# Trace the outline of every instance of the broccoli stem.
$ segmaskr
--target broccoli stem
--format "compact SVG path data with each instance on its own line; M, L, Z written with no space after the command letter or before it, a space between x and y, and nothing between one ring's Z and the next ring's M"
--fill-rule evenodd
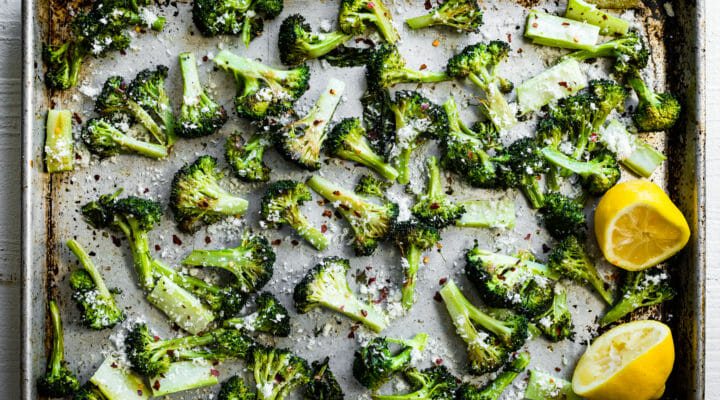
M295 210L287 210L288 212L285 216L287 223L292 226L295 231L304 239L314 246L317 250L322 251L328 246L329 242L327 238L309 222L305 216L296 208Z
M625 294L626 295L621 296L618 302L600 319L599 323L602 328L618 320L636 309L640 305L642 305L642 299L637 296Z
M466 211L455 224L456 226L463 227L490 228L504 228L509 229L515 226L515 206L514 201L508 200L468 200L456 202L457 204L464 207Z
M137 390L146 386L144 380L133 372L117 357L112 355L108 355L100 366L90 378L90 382L96 386L104 396L100 399L117 400L132 398L139 400L147 400L150 396L149 390Z
M306 44L302 47L307 54L309 59L313 59L318 58L330 52L353 37L353 35L344 33L340 31L334 31L334 32L322 34L322 40L317 44L312 45Z
M481 394L481 398L484 400L497 400L507 388L527 366L529 364L530 358L528 353L521 353L509 366L506 370L501 373L487 386L482 389Z
M343 314L366 325L375 332L381 332L388 324L387 316L373 306L359 300L352 292L348 292L334 301L331 300L322 304L330 309Z
M151 289L154 285L154 280L152 275L151 258L149 248L149 242L147 232L142 229L134 219L127 219L127 225L129 229L130 236L127 231L125 232L128 238L131 242L131 247L133 254L135 268L137 273L140 285L145 289Z
M191 293L165 276L161 276L158 280L154 288L147 296L148 301L164 313L181 328L193 334L197 334L206 330L208 326L215 318L211 310L207 307L196 297Z
M409 169L410 157L414 148L403 148L400 152L396 158L396 162L397 170L399 174L397 180L400 184L405 184L409 183L410 177L409 178L410 173Z
M486 99L481 102L481 107L486 116L491 120L498 130L502 131L512 126L517 123L513 110L511 109L504 96L497 86L492 77L486 76L480 77L471 71L467 77L476 85L484 91Z
M573 49L591 49L596 44L599 34L600 28L590 24L552 15L534 10L532 10L528 15L525 32L525 36L532 39L534 44Z
M561 278L560 274L548 268L546 264L541 264L536 262L502 254L495 253L485 250L478 250L477 255L486 265L517 265L522 264L531 270L533 273L555 281Z
M656 169L665 161L667 157L645 142L626 130L623 124L617 120L612 120L606 127L601 130L600 141L604 143L607 149L618 151L615 153L621 163L635 173L645 178L649 178ZM631 154L622 154L626 151L621 151L610 147L622 147L623 145L608 146L607 141L624 143L632 149Z
M62 364L64 360L64 341L62 321L60 315L58 307L54 300L50 300L49 303L50 314L53 327L53 341L49 364L49 376L57 376L61 375Z
M418 275L418 271L422 250L411 244L404 255L408 264L405 269L404 274L404 279L401 294L401 301L404 309L409 310L415 302L415 291Z
M236 196L230 193L218 185L207 185L199 190L202 194L214 199L216 200L212 204L211 211L224 215L241 215L246 212L249 204L247 200Z
M509 339L512 334L511 330L499 320L494 318L480 310L467 300L467 299L459 290L453 281L449 281L441 290L440 293L448 309L452 308L459 314L461 314L468 319L468 323L476 322L497 337ZM450 312L453 317L453 313Z
M361 19L372 21L385 39L390 43L397 43L400 39L399 34L395 28L391 19L389 10L380 2L368 2L367 9L371 11L372 14L367 14L363 13L359 14Z
M68 110L60 110L50 109L47 115L45 150L45 156L46 166L48 173L60 172L73 170L74 156L74 152L72 128L72 113Z
M538 370L531 370L529 380L525 390L524 397L530 400L580 400L583 399L572 391L571 382L561 379Z
M570 0L565 13L565 17L578 21L588 23L600 27L600 34L605 35L625 35L628 31L630 23L609 13L597 9L597 6L589 4L582 0Z
M648 103L655 107L661 107L660 101L658 99L656 93L647 86L645 82L640 75L639 71L635 71L632 75L627 78L628 83L636 93L640 103Z
M440 293L447 310L459 336L467 343L480 343L481 339L470 318L468 310L465 306L464 297L459 291L453 280L451 278L440 291Z
M252 258L252 254L245 249L241 248L233 248L229 249L205 250L193 250L181 263L194 266L213 267L222 268L232 272L236 270L241 270L247 268L256 268Z
M432 199L442 198L446 197L442 187L439 168L438 167L438 163L436 158L432 157L426 164L428 169L429 177L427 191L427 196Z
M341 147L337 152L337 156L338 156L347 160L359 163L371 168L385 178L391 181L396 180L399 174L398 170L389 164L372 149L366 139L363 137L358 141L352 142L353 150L347 150Z
M322 130L324 135L325 128L331 120L336 108L340 101L345 88L345 83L335 78L330 78L326 89L322 94L308 116L304 117L303 119L311 121L312 129L315 130ZM322 139L319 143L323 143Z
M570 60L563 61L522 83L517 89L517 98L520 114L525 114L531 111L538 110L547 104L565 97L572 95L587 86L588 82L586 75L582 70L578 61L570 59Z
M247 15L243 15L243 27L241 33L241 38L247 49L249 46L249 44L253 38L252 35L252 24L251 17L250 19Z
M199 80L195 57L194 57L193 53L187 52L179 55L179 62L184 84L183 103L188 104L197 104L201 98L205 95L204 91Z
M419 29L435 25L440 20L442 20L442 17L438 17L434 11L433 13L412 18L405 20L406 24L412 29Z
M532 181L528 184L522 185L521 189L534 209L537 209L542 207L544 203L544 196L537 180L532 177Z
M146 110L139 104L133 100L127 98L127 107L140 124L144 126L153 136L158 142L164 145L169 145L164 133L160 127Z
M545 158L553 164L584 177L590 176L596 172L593 164L575 160L567 156L556 149L550 147L546 147L541 150Z
M394 76L393 81L413 83L420 83L441 82L453 79L444 72L426 71L425 72L406 68L402 68L396 72L391 73L390 75Z
M410 340L390 338L384 338L387 342L392 343L406 347L405 349L392 357L392 362L389 369L397 371L409 364L412 359L414 353L422 353L426 347L429 337L426 333L420 333Z
M116 128L112 127L111 131L112 139L121 146L148 157L156 159L162 159L167 157L168 153L167 147L151 143L136 139L131 136L124 133Z
M198 363L194 361L181 361L171 363L167 372L154 377L149 377L149 381L153 382L152 391L153 397L161 397L170 394L193 389L215 385L218 383L218 378L212 374L213 365L209 363Z
M99 292L101 296L111 299L113 298L97 268L79 243L73 239L66 241L66 245L78 259L85 270L89 274L95 285L95 289Z

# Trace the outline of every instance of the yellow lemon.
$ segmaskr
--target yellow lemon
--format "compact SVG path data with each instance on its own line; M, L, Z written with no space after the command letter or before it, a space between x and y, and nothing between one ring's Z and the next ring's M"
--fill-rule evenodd
M576 366L572 380L572 388L575 393L591 400L653 400L661 397L665 389L665 383L672 370L675 355L671 332L668 326L660 322L647 320L631 322L616 327L597 338L585 352Z
M688 224L684 216L660 187L650 181L642 180L635 180L618 184L606 192L596 208L594 226L596 238L606 259L611 263L627 270L641 270L656 265L681 250L689 240L690 232Z

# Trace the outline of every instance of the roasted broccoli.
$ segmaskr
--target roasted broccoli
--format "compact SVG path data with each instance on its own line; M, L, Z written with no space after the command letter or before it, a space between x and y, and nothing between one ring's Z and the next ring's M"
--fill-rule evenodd
M584 212L584 197L573 199L558 193L546 193L544 203L541 209L542 215L542 219L547 230L555 239L560 240L572 235L576 235L583 236L586 229L586 216Z
M280 153L287 159L308 170L316 170L321 167L320 154L327 136L327 127L342 97L345 87L345 83L334 78L330 78L327 86L315 105L308 114L281 127L275 133L275 143Z
M109 399L102 393L98 387L91 382L86 382L79 390L73 394L73 400L112 400L114 399Z
M236 132L228 136L225 147L225 156L226 160L238 178L244 181L253 182L267 182L270 178L270 168L263 162L263 158L265 150L272 146L272 142L262 134L254 134L247 143L240 134Z
M547 161L555 165L578 175L583 178L583 184L588 193L592 195L601 195L615 185L620 178L621 174L620 169L614 156L609 152L604 150L599 152L590 160L586 162L577 161L555 149L549 147L545 147L540 151Z
M156 144L137 139L124 132L115 124L103 118L96 118L90 120L83 126L81 136L88 149L93 153L103 157L107 157L122 153L134 153L157 159L167 158L168 152L167 148L163 145Z
M361 196L375 197L381 199L386 199L387 190L392 186L392 183L387 181L378 179L371 175L363 175L359 180L354 191Z
M68 41L58 45L52 45L44 44L42 54L43 60L47 68L45 75L45 83L49 88L61 90L65 90L77 85L78 80L83 58L89 53L85 43L77 41Z
M220 186L219 181L223 176L216 166L217 160L210 156L201 156L194 163L185 165L175 173L171 186L170 198L169 202L179 228L183 232L194 232L204 225L209 225L219 221L225 216L236 215L242 215L247 211L248 201L235 195Z
M515 360L510 363L507 368L488 384L480 390L469 384L465 384L461 385L456 394L455 400L498 400L502 394L512 383L525 369L529 363L530 359L528 353L520 353Z
M181 262L186 265L221 268L233 274L241 291L245 293L257 292L269 281L273 274L273 269L276 256L265 237L252 235L246 230L242 237L240 245L231 249L209 250L194 250Z
M334 127L330 133L327 142L328 151L333 156L364 165L370 168L388 180L393 181L398 177L398 171L384 160L384 158L377 154L370 144L367 137L367 133L360 120L356 118L346 118Z
M237 85L237 93L235 97L236 110L241 117L256 120L261 120L269 116L277 116L291 109L294 103L308 88L310 74L307 66L301 66L288 70L283 70L272 68L253 60L235 55L227 50L223 50L212 60L219 66L234 75Z
M176 139L176 123L172 107L170 103L168 94L165 88L165 79L167 78L168 68L163 65L158 65L154 70L150 69L145 69L139 72L127 88L127 97L132 100L142 107L153 119L160 128L162 135L161 137L156 137L159 142L169 147L175 143Z
M674 126L680 116L681 108L679 101L670 93L658 93L652 90L643 79L639 71L628 77L628 82L637 95L639 101L635 111L632 116L633 121L640 132L649 132L666 130Z
M329 358L325 357L324 361L313 361L311 365L311 377L310 381L306 387L304 397L305 400L344 400L345 397L343 391L329 367Z
M318 264L307 272L303 279L295 287L293 297L297 311L303 314L316 307L325 307L343 314L364 324L374 331L379 332L387 326L389 318L372 304L364 302L358 299L349 287L346 276L350 267L349 260L334 257L324 259Z
M502 173L506 186L513 187L521 190L530 203L531 207L536 209L542 207L544 203L544 193L540 187L539 180L542 174L548 171L547 164L537 144L535 138L527 137L515 141L504 151L503 156L506 159Z
M38 391L41 395L54 398L65 397L73 394L79 389L80 385L73 373L64 366L64 349L63 330L62 323L58 307L54 301L50 299L49 303L50 315L53 327L53 338L52 347L45 375L38 378L36 382Z
M606 313L599 321L600 325L604 327L616 321L635 310L641 307L646 307L664 302L673 299L676 293L669 283L669 277L667 273L657 268L653 268L640 271L626 271L620 290L620 294L617 299L611 310Z
M371 390L376 390L390 380L395 373L401 372L410 367L413 355L422 354L429 339L428 334L420 333L410 340L381 337L374 338L366 345L354 353L353 375L359 383ZM390 350L391 345L400 346L396 352Z
M376 88L385 88L393 86L398 83L409 83L438 82L451 80L452 78L443 72L423 71L411 69L406 67L406 62L395 45L386 43L378 46L368 61L366 75L368 86Z
M99 330L112 327L125 320L124 312L116 305L113 292L107 288L100 272L88 255L77 241L71 239L66 242L67 247L73 252L80 262L83 268L74 271L71 275L69 281L73 292L73 296L82 312L83 324L92 329Z
M327 238L307 220L299 208L304 202L312 200L311 194L306 185L300 182L289 180L282 180L272 184L265 193L262 200L261 215L265 224L270 228L278 226L282 224L288 224L302 237L318 250L323 250L328 246L329 242Z
M228 119L227 113L222 105L217 104L214 100L209 97L200 83L194 55L190 52L179 54L179 59L184 85L183 99L178 122L178 135L184 137L193 138L211 135L220 129Z
M436 157L432 157L427 160L428 178L426 193L418 197L416 204L411 209L412 214L421 221L437 229L441 229L454 224L465 212L465 208L461 205L456 204L449 200L442 186L438 164Z
M397 42L400 38L398 33L394 26L390 12L381 0L342 0L338 19L340 28L344 32L355 36L364 34L367 24L373 24L387 41L391 43Z
M281 13L284 7L284 0L195 0L193 4L193 21L202 34L210 37L223 34L240 35L247 48L252 40L262 34L264 25L263 19L274 19Z
M543 147L548 146L558 150L564 142L570 142L570 132L574 132L565 117L562 107L550 107L548 114L541 118L539 121L536 133L537 142ZM559 191L561 187L561 167L550 165L546 174L546 186L552 191Z
M607 303L612 304L612 294L599 274L595 267L594 261L589 254L585 245L574 235L569 235L558 244L549 255L547 266L561 275L581 284L590 284L601 296Z
M457 388L457 378L450 373L445 366L439 365L435 365L422 371L413 368L403 373L412 386L412 393L403 394L383 395L373 394L371 399L378 400L409 400L413 399L434 400L454 400Z
M236 375L231 377L223 383L217 397L217 400L256 400L256 392L247 386L242 378Z
M283 21L280 28L278 46L281 62L286 65L293 65L300 64L308 60L318 58L335 49L354 36L353 35L337 31L319 34L314 34L309 24L305 23L305 18L299 14L292 14Z
M396 130L395 121L396 117L392 108L392 100L389 89L370 85L363 94L360 99L363 109L362 118L367 128L368 140L372 148L380 155L387 157L393 145L395 138Z
M121 188L116 193L104 195L97 200L84 205L81 211L86 220L93 228L102 229L108 228L115 231L122 231L128 240L133 254L134 263L140 286L147 290L152 289L154 282L151 265L152 261L147 234L162 217L162 208L160 204L154 201L132 196L121 199L115 199L122 192Z
M503 92L508 92L512 84L497 75L499 64L505 60L510 50L509 43L498 41L492 41L486 44L479 43L465 47L462 52L449 59L447 66L447 74L454 78L468 78L483 91L485 99L480 101L480 108L492 122L499 131L503 131L517 123L514 113L503 96Z
M551 305L553 294L551 282L559 278L558 274L550 270L547 266L525 258L519 258L494 253L480 249L477 245L467 251L465 273L478 289L483 300L490 306L509 308L529 317L537 316L546 310Z
M550 339L554 342L556 342L573 337L573 330L574 326L572 320L572 316L569 310L567 302L567 290L559 284L554 287L554 296L551 306L542 314L536 317L536 326Z
M248 367L252 369L257 391L257 400L283 400L295 389L309 383L311 371L307 361L293 354L289 350L274 348L255 344L248 355Z
M395 236L398 247L400 248L403 259L404 280L403 280L401 300L404 309L409 310L415 302L415 288L418 278L418 271L422 252L433 247L440 239L440 234L434 227L423 222L415 220L401 221L396 225L395 232Z
M469 32L478 33L482 24L483 12L477 0L447 0L438 7L430 10L428 14L404 20L411 29L418 29L433 26L447 26L457 30Z
M312 177L307 181L307 185L332 204L337 204L337 209L347 220L354 232L354 238L352 246L357 256L367 256L372 254L380 242L390 236L397 220L399 209L398 204L388 201L384 201L380 204L376 204L369 199L357 195L317 175Z
M257 310L250 314L242 317L229 319L224 322L225 326L252 332L256 331L267 333L279 337L287 337L290 332L290 317L286 308L269 292L263 292L256 298Z
M203 360L216 361L230 358L241 359L249 355L253 343L251 339L239 330L222 328L213 330L203 334L163 340L152 334L147 326L143 323L137 323L128 333L125 339L125 351L133 370L142 375L150 377L167 372L172 362L178 360Z

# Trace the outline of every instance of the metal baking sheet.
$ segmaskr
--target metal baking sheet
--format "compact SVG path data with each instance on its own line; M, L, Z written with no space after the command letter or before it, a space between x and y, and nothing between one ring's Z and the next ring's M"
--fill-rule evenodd
M124 186L125 193L150 197L166 204L173 171L202 154L217 156L226 174L224 185L250 200L250 209L243 219L230 219L191 236L177 233L170 212L151 234L151 245L158 244L152 255L174 265L194 248L217 248L235 246L242 231L249 227L272 241L280 240L274 277L267 287L291 310L294 330L290 338L277 340L276 345L289 347L309 360L331 356L331 366L350 399L363 398L364 392L351 376L351 353L372 335L362 327L354 330L348 318L322 310L299 316L293 309L290 294L295 283L321 256L341 255L352 259L351 284L376 277L369 289L357 290L364 296L378 296L381 286L390 286L393 298L402 279L399 254L390 244L382 245L372 257L353 258L344 238L348 230L343 220L321 216L325 208L311 201L303 209L315 225L327 224L332 246L319 254L286 227L276 232L258 229L259 198L266 185L241 183L232 177L221 155L225 136L236 130L250 136L254 129L231 112L234 83L228 73L216 70L209 60L223 48L279 67L276 44L278 26L285 16L300 11L317 30L323 20L335 21L339 1L289 0L281 17L266 23L264 34L246 47L234 37L203 38L190 21L190 3L171 3L156 9L169 18L164 31L133 37L132 50L103 59L86 59L78 89L52 94L44 88L40 47L45 36L64 24L73 1L24 0L23 205L24 265L23 330L23 399L36 399L35 378L43 373L49 344L46 302L50 295L59 302L65 323L67 359L82 381L87 380L123 334L125 326L96 333L81 327L66 279L77 264L63 243L72 237L79 240L102 268L109 286L124 290L117 302L128 310L129 321L143 319L163 337L179 334L159 311L151 307L135 284L131 255L124 241L119 247L102 232L92 230L81 219L78 207L102 194ZM670 157L651 179L666 188L689 220L693 235L688 247L668 263L680 295L668 306L648 312L651 317L664 318L673 328L676 346L676 365L667 387L666 398L703 399L704 391L705 184L704 179L704 1L645 1L642 8L624 14L647 36L653 52L649 75L680 97L684 110L682 120L667 134L650 135L646 138ZM232 114L227 126L210 138L178 141L168 159L159 162L127 154L99 162L77 145L77 164L74 172L50 176L43 170L44 116L49 107L70 108L85 121L93 116L91 98L110 74L119 74L131 80L139 70L161 63L171 67L167 82L174 104L179 105L182 90L177 54L192 50L198 60L201 79ZM455 199L515 198L518 222L512 230L452 228L444 232L441 249L426 252L430 262L421 266L418 300L410 314L396 317L382 335L408 337L422 331L433 337L420 366L440 360L462 377L464 373L465 345L456 335L442 304L433 299L442 278L454 278L473 302L479 303L474 288L462 277L463 253L476 240L483 246L508 253L527 248L543 258L543 244L551 243L518 192L497 193L469 188L450 175L444 175ZM426 13L421 0L387 0L403 39L399 47L413 69L425 63L430 70L443 68L446 59L467 44L495 39L510 40L513 54L500 70L517 84L550 66L564 51L535 47L522 37L525 16L530 6L555 13L565 7L564 2L533 0L484 0L485 23L480 34L467 35L444 29L428 29L410 33L401 23L405 18ZM531 365L570 378L575 362L597 330L594 321L605 307L591 291L570 285L570 302L577 333L574 340L553 344L539 338L525 345L532 358ZM311 87L298 103L300 112L308 109L331 76L345 81L348 89L334 119L360 114L359 96L364 89L363 68L339 69L313 60ZM454 94L466 122L479 118L471 87L458 82L429 85L397 85L408 89L418 88L438 104ZM350 188L365 169L331 159L319 173ZM270 150L267 161L273 169L273 178L306 179L311 173L299 171ZM536 122L530 120L519 124L503 137L507 141L533 133ZM223 362L219 367L222 381L233 374L248 375L240 362ZM174 399L208 398L217 387L170 396ZM422 190L420 157L415 158L412 190ZM602 76L602 63L584 65L590 77ZM406 208L409 199L396 184L393 194ZM506 397L521 398L522 378ZM430 144L423 151L433 155L436 146Z

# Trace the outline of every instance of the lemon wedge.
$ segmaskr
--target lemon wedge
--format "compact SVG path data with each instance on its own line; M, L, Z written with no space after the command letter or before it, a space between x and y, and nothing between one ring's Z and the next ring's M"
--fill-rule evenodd
M684 216L661 188L652 182L644 180L635 180L619 184L607 191L601 199L595 211L594 229L599 246L605 257L609 262L624 269L633 271L646 269L667 259L682 249L690 238L690 229Z
M671 332L668 326L660 322L650 320L630 322L616 327L597 338L585 352L576 366L572 380L572 388L574 393L591 400L653 400L661 397L665 389L665 383L672 370L675 355Z

